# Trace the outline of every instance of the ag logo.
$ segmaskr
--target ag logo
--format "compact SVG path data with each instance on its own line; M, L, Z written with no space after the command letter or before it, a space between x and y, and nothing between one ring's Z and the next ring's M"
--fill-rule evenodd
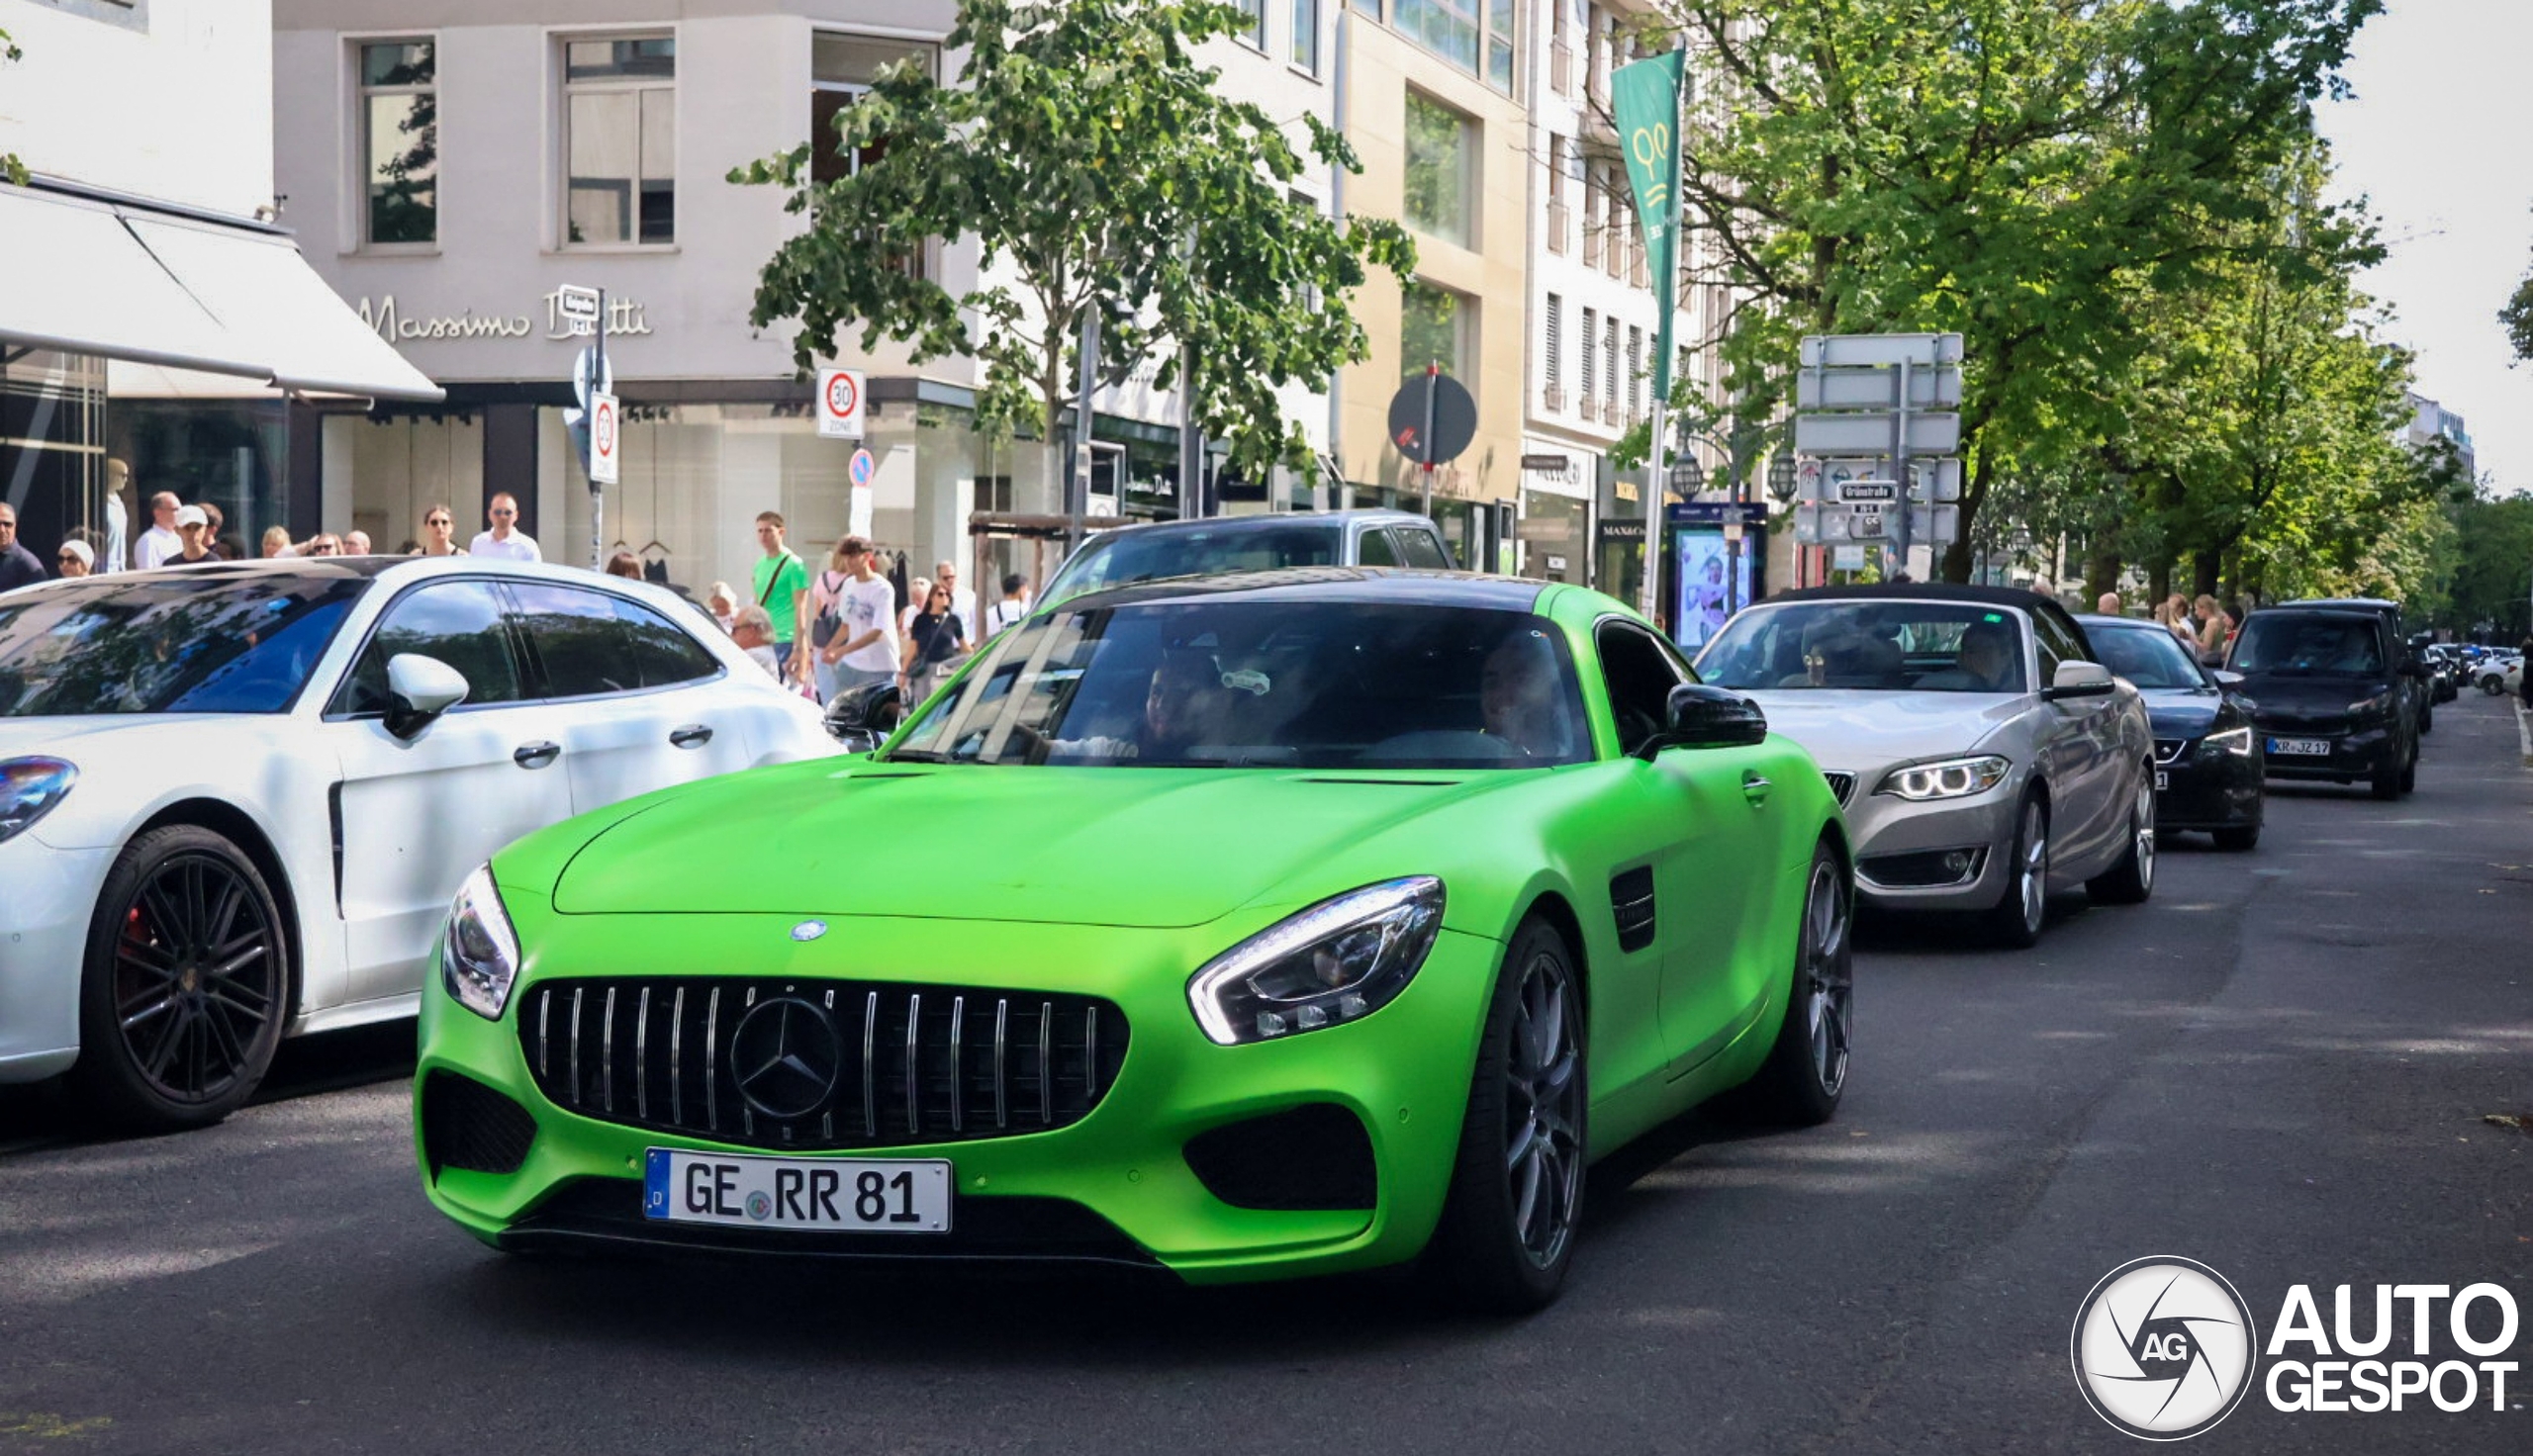
M2208 1267L2180 1257L2158 1256L2132 1261L2107 1274L2081 1305L2071 1337L2071 1357L2078 1385L2097 1413L2114 1427L2145 1440L2183 1440L2211 1428L2231 1412L2251 1385L2257 1333L2248 1308L2230 1284Z
M740 1022L729 1046L732 1071L744 1101L760 1115L783 1122L801 1117L824 1105L842 1064L842 1046L826 1014L814 1003L789 996L760 1001Z

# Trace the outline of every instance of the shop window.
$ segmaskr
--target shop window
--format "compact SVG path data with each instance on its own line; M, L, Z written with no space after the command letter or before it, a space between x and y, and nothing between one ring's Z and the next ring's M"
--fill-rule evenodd
M1474 247L1473 201L1476 194L1474 124L1466 117L1413 90L1406 93L1406 220L1413 228L1463 247Z
M1401 357L1403 378L1422 375L1430 364L1440 364L1443 370L1474 389L1470 362L1475 301L1465 296L1419 280L1405 287L1402 311Z
M427 40L362 43L358 49L364 202L362 242L368 246L427 245L436 242L436 177L437 173L435 45Z
M811 177L822 185L854 175L886 153L888 142L884 137L846 153L838 149L836 119L875 86L884 67L910 61L929 76L937 68L937 46L833 33L818 33L812 41L812 87ZM926 277L928 249L921 249L900 262L912 277Z
M565 42L565 242L578 245L665 245L675 242L676 91L674 38L572 40Z

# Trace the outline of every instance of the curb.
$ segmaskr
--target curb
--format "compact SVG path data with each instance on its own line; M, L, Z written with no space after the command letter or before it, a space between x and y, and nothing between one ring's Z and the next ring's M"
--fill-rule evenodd
M2533 714L2529 714L2525 705L2519 696L2511 705L2517 721L2521 757L2523 765L2528 768L2533 768Z

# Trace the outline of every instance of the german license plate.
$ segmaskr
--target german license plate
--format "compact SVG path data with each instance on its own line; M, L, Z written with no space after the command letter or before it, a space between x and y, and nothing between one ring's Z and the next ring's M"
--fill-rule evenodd
M2154 780L2154 786L2159 791L2169 788L2169 776L2167 771L2155 770Z
M751 1156L653 1147L646 1152L644 1211L648 1219L679 1223L847 1232L945 1232L950 1228L952 1164L945 1160L891 1160Z
M2265 749L2269 754L2298 756L2328 756L2331 751L2330 741L2323 739L2297 738L2269 738Z

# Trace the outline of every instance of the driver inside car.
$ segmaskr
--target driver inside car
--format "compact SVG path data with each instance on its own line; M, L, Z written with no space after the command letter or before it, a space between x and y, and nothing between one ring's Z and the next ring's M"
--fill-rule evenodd
M1924 676L1915 685L1924 689L1988 692L2003 691L2012 674L2014 639L2011 630L2000 624L1982 622L1970 624L1963 633L1953 667Z
M1182 760L1197 746L1218 740L1227 699L1225 677L1211 654L1196 650L1165 654L1151 676L1137 732L1132 736L1099 735L1079 739L1048 739L1024 724L1016 732L1043 745L1043 761L1090 759Z
M1484 734L1505 744L1518 757L1559 757L1565 753L1566 724L1556 708L1560 672L1553 650L1541 632L1524 628L1508 635L1491 651L1483 664L1480 686L1480 703Z

